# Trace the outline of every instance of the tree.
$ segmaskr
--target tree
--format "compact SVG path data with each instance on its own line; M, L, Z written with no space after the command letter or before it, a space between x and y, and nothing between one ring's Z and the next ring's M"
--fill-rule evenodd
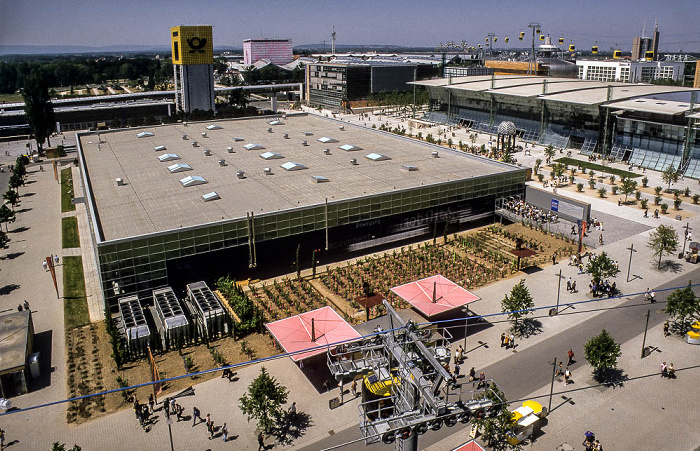
M627 203L628 196L636 191L637 187L637 182L629 177L622 177L621 180L621 185L619 189L621 193L625 195L625 203Z
M556 155L556 151L552 145L550 144L545 148L544 153L546 156L546 163L548 164L550 163L552 158Z
M12 189L8 189L8 191L3 195L3 199L7 200L11 205L12 207L13 212L15 207L19 201L19 195L16 191Z
M662 180L668 184L668 188L669 192L671 183L677 182L679 178L679 174L673 166L674 165L669 165L662 173Z
M508 312L508 317L513 323L513 329L517 331L518 329L518 319L527 314L534 306L534 302L525 283L524 279L521 279L521 281L513 287L509 296L506 294L501 303L502 307L502 312Z
M700 313L700 301L696 296L692 289L691 282L689 282L688 286L684 288L675 290L667 297L667 305L663 311L673 317L675 322L680 323L681 329L685 330L685 326L688 318L692 320L696 316Z
M598 286L602 280L607 278L614 277L620 272L618 266L607 254L604 250L601 254L590 259L586 269L589 274L591 274L593 282Z
M47 86L42 77L35 73L32 73L25 83L22 92L25 104L25 115L36 141L40 155L42 153L44 144L55 130L56 123L54 116L53 106L50 99ZM50 147L50 140L48 144Z
M670 254L676 251L678 244L678 234L672 226L659 225L655 231L651 233L647 246L654 250L654 255L658 254L659 258L657 267L661 269L661 260L664 253Z
M0 248L6 248L8 241L9 243L9 238L7 234L3 231L0 229Z
M0 208L0 224L5 222L6 227L6 231L8 231L8 224L15 221L16 217L15 212L9 208L4 203Z
M621 354L620 348L620 344L616 343L612 336L604 329L600 334L590 339L584 346L585 358L594 369L596 378L601 378L609 370L616 368L617 360Z
M493 451L522 450L522 444L512 445L508 442L508 436L513 430L515 423L512 412L507 409L508 404L504 395L497 387L493 386L485 393L485 398L489 399L495 404L501 404L501 409L495 417L487 416L480 420L474 419L475 422L483 432L482 438Z
M239 400L239 406L244 414L248 415L248 422L252 418L258 420L258 427L266 432L274 425L275 419L281 416L282 410L281 406L287 401L288 393L288 389L277 382L275 378L269 375L265 367L262 367L259 376L254 379L248 387L247 392Z

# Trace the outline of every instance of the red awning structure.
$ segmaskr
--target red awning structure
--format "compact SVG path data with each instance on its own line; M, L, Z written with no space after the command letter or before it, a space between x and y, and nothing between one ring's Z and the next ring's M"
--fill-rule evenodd
M427 317L430 317L465 305L480 299L479 297L441 275L437 275L395 287L390 290L409 303Z
M352 339L362 336L336 312L329 306L321 308L266 324L265 326L286 352L291 353ZM325 348L320 348L305 352L298 353L291 356L295 362L326 352Z
M453 449L452 451L487 451L480 444L473 440L470 441L458 447Z

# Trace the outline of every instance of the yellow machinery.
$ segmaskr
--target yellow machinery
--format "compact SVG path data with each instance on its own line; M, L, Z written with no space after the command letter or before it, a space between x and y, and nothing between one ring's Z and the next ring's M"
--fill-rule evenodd
M368 418L372 420L379 418L390 417L393 413L393 402L391 397L392 385L401 383L395 374L395 370L391 370L391 374L381 374L387 372L383 368L379 375L372 372L368 373L362 380L362 400L363 404L368 402L366 410Z
M512 431L507 434L507 439L510 444L515 446L532 436L535 432L539 430L545 421L546 411L538 402L531 400L524 401L522 406L516 409L512 413L512 419L514 423Z
M591 50L592 54L597 54L599 50L598 47L599 46L593 46Z
M621 50L614 50L613 53L613 59L620 59L622 55L622 54Z

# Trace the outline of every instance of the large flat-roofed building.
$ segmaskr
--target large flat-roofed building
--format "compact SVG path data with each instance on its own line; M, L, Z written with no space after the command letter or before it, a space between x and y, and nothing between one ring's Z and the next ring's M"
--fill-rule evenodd
M260 60L267 60L274 64L281 65L286 64L293 61L293 48L291 39L277 39L261 38L259 39L247 39L243 41L244 63L247 66L251 65Z
M383 92L404 91L412 88L406 84L417 79L417 64L398 62L373 62L358 60L352 61L324 62L306 64L306 98L311 106L320 106L334 110L343 110L358 107L367 106L371 95Z
M310 260L313 249L321 264L346 255L431 234L436 222L442 231L446 221L451 232L492 216L496 198L523 194L526 169L336 121L300 114L278 119L254 118L109 131L97 135L88 133L78 135L79 158L101 283L108 306L114 309L119 298L134 293L150 299L152 289L170 284L179 296L187 283L203 280L210 281L222 275L257 278L293 271L296 251L301 244L302 263Z
M649 82L653 80L683 80L685 66L685 62L673 61L648 61L594 60L581 60L575 61L579 71L578 78L582 80L600 81L607 82L611 81L632 83L645 82Z
M430 97L431 110L426 118L433 122L462 125L495 135L497 126L501 121L512 121L516 126L520 139L561 148L575 148L586 154L597 152L611 155L615 158L629 160L646 167L656 169L670 158L681 171L690 171L694 160L700 158L700 121L697 89L671 86L575 80L539 77L494 75L420 81L414 83L426 87ZM685 173L700 176L700 169Z

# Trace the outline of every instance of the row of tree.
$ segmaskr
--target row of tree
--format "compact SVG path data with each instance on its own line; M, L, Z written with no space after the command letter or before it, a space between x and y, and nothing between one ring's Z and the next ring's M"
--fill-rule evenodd
M0 224L5 224L5 232L0 227L0 248L5 248L10 239L7 234L9 223L15 222L16 216L15 207L20 201L19 188L25 185L26 172L26 165L29 159L25 156L19 156L12 168L12 172L9 179L9 185L8 189L3 195L4 202L0 207ZM11 207L7 206L8 203Z
M21 89L32 74L40 77L50 87L63 87L79 85L104 83L108 80L115 80L120 79L131 80L148 79L153 88L160 85L166 80L172 79L173 73L172 61L149 58L133 58L127 59L112 57L114 58L87 58L53 62L0 62L0 93L7 94L14 93Z

